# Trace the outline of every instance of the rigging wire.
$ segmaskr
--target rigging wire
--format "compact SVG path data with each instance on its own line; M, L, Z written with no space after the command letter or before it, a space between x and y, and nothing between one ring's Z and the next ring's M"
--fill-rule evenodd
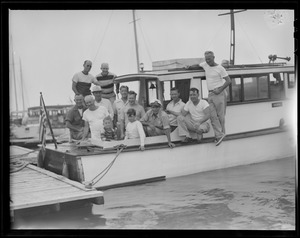
M263 62L259 56L259 54L258 54L256 49L252 43L247 33L243 28L243 27L239 21L237 21L239 25L243 31L247 38L249 42L253 48L255 52L261 63L263 63Z
M138 23L139 27L142 34L143 39L145 44L148 55L152 63L152 58L147 45L145 38L143 33L142 28L139 22Z
M98 54L103 42L107 31L110 23L111 21L111 19L114 11L113 9L111 13L107 24L102 38L98 48L95 56L93 60L93 63L96 59Z
M217 30L214 36L206 48L207 49L209 49L212 44L215 40L217 35L220 33L221 29L223 29L225 24L226 24L226 21L223 21L223 23L219 29L218 28L218 32Z

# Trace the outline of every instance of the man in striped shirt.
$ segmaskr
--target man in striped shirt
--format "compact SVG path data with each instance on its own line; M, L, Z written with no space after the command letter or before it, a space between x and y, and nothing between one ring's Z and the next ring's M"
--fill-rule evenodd
M109 67L108 63L103 63L101 64L101 68L102 72L100 74L96 75L96 78L100 85L102 89L102 97L110 100L112 105L115 100L116 100L116 93L119 93L119 84L116 84L116 92L115 94L114 89L115 80L114 82L116 75L110 72L109 71Z

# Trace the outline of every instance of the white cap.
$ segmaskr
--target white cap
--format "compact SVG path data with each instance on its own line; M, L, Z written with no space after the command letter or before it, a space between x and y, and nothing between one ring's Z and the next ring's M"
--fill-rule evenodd
M102 91L102 88L100 86L96 85L94 86L93 86L91 91L93 92L98 91Z
M152 100L150 103L150 105L155 104L160 104L158 105L162 106L162 104L160 100L156 99Z

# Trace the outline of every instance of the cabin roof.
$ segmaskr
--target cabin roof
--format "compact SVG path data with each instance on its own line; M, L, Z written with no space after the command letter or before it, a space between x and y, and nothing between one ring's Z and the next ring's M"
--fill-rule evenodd
M71 104L67 104L69 105L46 105L46 109L58 109L58 110L60 109L69 108L75 105ZM39 109L42 107L40 106L35 106L33 107L29 107L28 110L32 110Z
M116 79L117 82L139 81L147 79L157 79L160 81L178 80L187 79L195 77L205 77L205 73L203 69L192 70L188 70L184 68L176 68L178 69L173 69L161 71L149 71L144 73L130 74L118 76ZM293 65L277 64L250 64L246 65L235 65L226 67L226 71L228 72L229 76L240 75L258 74L265 73L293 72L295 71L295 67Z

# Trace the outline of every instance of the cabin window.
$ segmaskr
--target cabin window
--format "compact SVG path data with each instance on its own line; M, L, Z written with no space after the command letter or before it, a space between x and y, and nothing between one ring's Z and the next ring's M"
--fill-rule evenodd
M238 78L231 78L231 82L233 82L226 88L227 96L227 102L238 102L242 101L242 91L241 82L242 82L240 77L236 77Z
M171 86L175 84L171 84L175 81L167 81L162 83L163 93L163 100L166 101L170 101L171 99L170 93L170 89L174 86Z
M248 100L265 99L269 98L268 82L268 78L267 74L262 76L245 77L243 78L244 84L244 100Z
M295 79L295 75L293 74L288 74L288 88L294 88L295 86L295 82L296 84Z
M270 79L270 98L273 99L280 99L284 98L284 86L283 77L282 73L272 73L269 75Z

